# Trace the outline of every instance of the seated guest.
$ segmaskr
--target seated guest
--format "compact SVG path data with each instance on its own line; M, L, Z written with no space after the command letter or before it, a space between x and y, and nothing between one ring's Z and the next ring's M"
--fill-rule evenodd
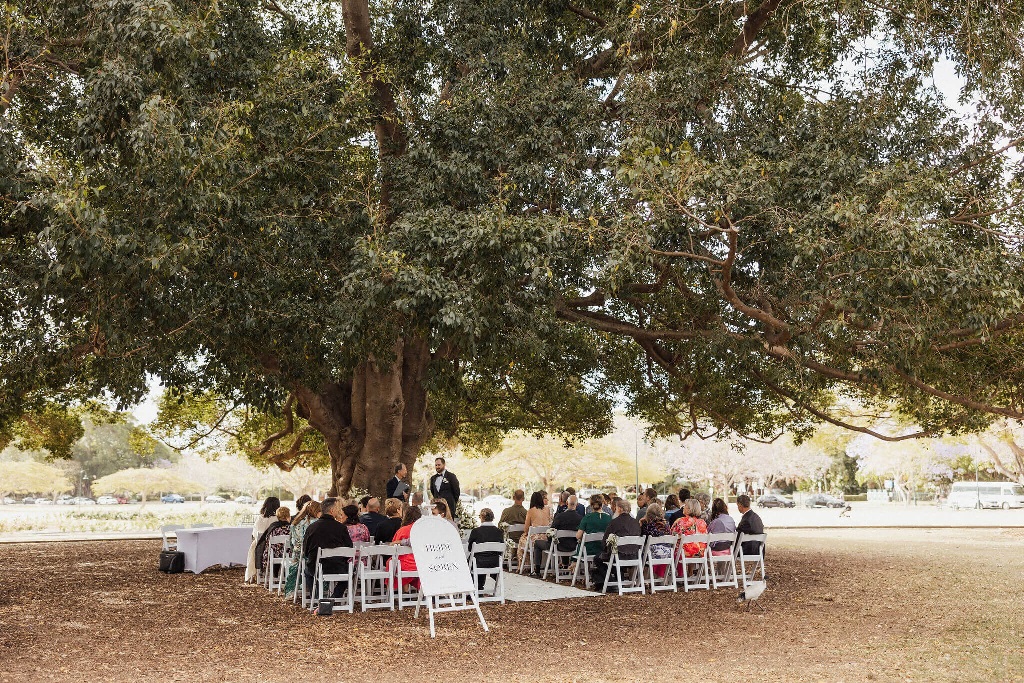
M677 518L672 527L672 533L681 535L704 534L708 532L705 522L700 518L701 510L699 502L693 498L689 498L683 505L683 515ZM683 550L686 557L696 557L704 552L705 544L701 543L683 543Z
M472 550L474 543L504 543L504 535L494 522L494 515L492 510L484 507L479 514L480 525L471 531L468 540L468 550ZM487 552L476 555L476 565L481 568L491 568L500 566L502 552ZM483 590L487 576L477 576L478 590Z
M372 496L366 495L358 499L358 511L360 516L364 514L368 511L368 503Z
M666 498L664 508L664 512L667 523L670 517L679 510L679 500L677 494L669 494Z
M614 515L605 531L601 550L595 559L595 591L604 592L604 582L611 556L611 552L607 545L608 537L613 534L620 538L641 535L639 523L630 513L631 507L629 501L617 497L613 502L613 509ZM640 546L627 546L619 545L618 550L619 558L628 560L636 559L640 551Z
M602 494L603 499L602 512L603 512L611 517L613 513L613 502L614 496L610 495L606 493L607 494Z
M549 526L559 531L578 531L582 518L576 511L577 501L575 495L569 495L567 491L563 491L560 495L562 511L555 514ZM534 564L535 573L540 571L541 558L550 547L550 538L543 538L535 541ZM570 537L558 539L558 549L563 552L573 552L576 547L576 541Z
M594 494L590 499L590 510L581 520L578 528L577 539L581 541L585 534L594 533L603 533L611 520L611 516L603 511L604 503L604 494ZM601 552L601 541L591 541L586 544L587 554L593 557Z
M403 505L401 500L394 498L390 498L385 501L385 519L378 524L374 535L374 539L377 544L391 543L396 532L402 525L402 511Z
M257 542L256 555L260 560L261 571L266 572L269 566L269 543L271 538L285 536L290 536L290 526L291 517L289 508L282 506L276 511L276 521L272 523Z
M690 499L690 491L686 488L680 488L678 494L678 503L680 508L670 516L666 514L666 521L670 524L674 524L676 519L684 514L682 507L686 500Z
M656 490L652 488L647 488L639 495L637 503L638 507L636 518L638 521L643 519L646 515L647 508L651 503L658 502L658 499Z
M513 505L503 510L499 522L499 527L504 524L515 525L524 524L527 516L527 511L523 504L526 495L522 489L517 489L513 494ZM509 538L517 544L522 534L521 530L509 534Z
M527 517L524 523L527 531L534 527L548 527L551 522L551 511L548 505L548 496L546 491L535 491L531 496L530 507L527 512ZM517 549L517 558L519 563L524 562L529 544L548 539L545 533L535 533L528 536L525 532L520 538ZM535 558L535 563L539 563L540 558ZM531 567L530 570L536 571L536 567Z
M297 580L299 564L301 557L305 533L310 525L321 516L321 507L319 502L309 499L293 519L290 528L292 551L292 562L289 567L288 575L284 591L288 593L294 590Z
M371 541L370 533L366 525L360 521L358 505L350 504L342 508L345 518L343 521L348 528L348 532L353 544L361 542L366 543Z
M649 504L645 518L640 523L641 535L656 537L670 535L671 531L665 519L660 503L653 502ZM667 544L659 543L651 546L651 558L660 559L671 558L674 550L674 544ZM654 568L656 577L662 577L667 570L667 566L657 564Z
M360 522L366 526L371 536L375 535L378 525L388 518L384 515L380 514L380 503L379 499L375 497L370 497L366 504L366 513L360 516Z
M256 579L257 569L256 565L257 557L256 550L257 542L271 525L277 521L276 513L280 505L280 500L276 497L271 496L266 499L254 524L252 534L252 539L247 558L247 565L244 580L247 584Z
M303 544L303 554L306 559L305 571L305 583L308 595L312 595L318 551L322 548L329 549L344 547L352 547L352 540L344 523L346 516L342 509L338 498L328 497L321 503L321 517L311 524L306 532ZM324 573L345 573L348 568L348 558L328 558L323 561L322 565ZM348 587L339 582L335 587L332 596L338 598L343 596Z
M571 497L576 497L577 502L576 505L576 511L581 518L587 514L586 506L580 501L576 491L571 485L564 490L569 493Z
M422 516L426 516L430 514L430 506L424 502L424 497L423 492L417 491L412 494L410 502L410 506L419 508Z
M409 546L411 529L414 523L421 518L422 514L419 507L410 505L406 510L402 520L402 525L395 534L392 541L394 545ZM416 571L417 568L414 555L410 553L397 557L402 571ZM406 592L419 587L418 579L410 577L403 579L401 589Z
M707 526L707 531L709 534L720 533L734 533L737 531L735 522L729 513L727 504L722 498L715 498L712 504L710 515L710 520ZM730 544L726 541L719 541L710 544L713 555L728 555L730 551Z
M737 497L737 507L742 516L740 522L735 526L738 532L747 534L756 535L765 534L764 529L763 522L757 513L750 508L751 501L748 495L743 494ZM757 541L749 541L742 544L742 553L749 555L757 554L760 550L761 543Z
M705 492L700 492L696 497L701 506L702 512L701 517L706 523L710 521L711 509L711 496Z
M447 500L440 498L435 498L433 502L432 511L432 515L443 518L454 526L458 530L458 525L452 517Z

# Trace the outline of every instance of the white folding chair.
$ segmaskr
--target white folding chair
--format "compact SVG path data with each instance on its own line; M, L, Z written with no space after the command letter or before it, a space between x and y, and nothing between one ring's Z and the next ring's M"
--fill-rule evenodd
M382 608L394 609L393 563L396 557L396 546L388 545L361 547L359 553L358 573L359 593L358 597L363 613L369 609Z
M623 536L618 538L615 552L611 554L607 568L604 584L605 591L611 585L616 585L619 595L630 592L645 593L645 586L643 572L643 555L645 540L643 536ZM633 559L622 558L623 548L635 548L637 556ZM632 578L628 582L622 578L623 569L627 570L632 569ZM613 569L615 573L615 580L611 579Z
M590 554L586 547L587 543L601 542L604 536L603 532L584 533L577 546L577 553L574 558L575 564L572 574L570 585L575 586L579 574L582 568L585 588L591 585L592 581L591 576L591 570L593 566L595 556Z
M707 558L712 587L716 589L722 587L738 587L735 554L736 532L722 532L708 535L708 543ZM712 544L719 545L726 542L729 546L718 550L728 550L727 553L716 554L711 548Z
M293 605L301 599L301 605L304 609L308 607L307 602L309 599L307 595L307 588L305 584L305 573L306 559L300 548L300 553L298 561L295 586L293 590Z
M682 583L685 592L692 590L703 589L707 590L711 587L708 568L708 559L709 551L707 546L708 534L681 534L677 536L678 542L676 547L677 583ZM696 555L687 557L683 546L688 544L698 544L703 546Z
M267 565L267 580L266 585L269 591L281 594L285 585L291 552L291 541L290 536L281 535L268 538L267 543L268 560Z
M573 572L569 569L569 562L576 553L575 543L576 539L576 531L564 530L559 530L551 540L549 549L545 552L546 558L544 565L543 578L547 578L549 568L553 569L555 583L560 583L560 579L571 580ZM558 540L571 538L574 544L572 550L561 550ZM562 559L566 560L565 567L562 566Z
M412 578L419 579L418 569L416 570L406 571L402 569L400 560L401 556L413 554L412 547L397 546L394 564L394 575L395 579L394 588L397 594L397 601L398 609L401 610L406 606L413 607L417 606L421 599L421 589L417 587L413 590L409 592L405 592L403 579Z
M194 524L190 527L193 529L208 528L214 528L214 524L203 523L199 523L201 524Z
M477 563L478 555L485 553L503 553L506 545L502 542L489 542L487 543L475 543L470 551L469 565L474 587L474 599L477 603L488 602L499 602L505 605L504 582L504 574L500 559L497 567L480 567ZM496 583L489 594L479 588L479 577L484 577L485 586L487 577L492 577Z
M509 572L514 572L519 570L519 564L517 554L517 545L510 542L512 534L525 532L525 525L521 524L510 524L505 534L505 540L507 548L505 555L505 562Z
M330 549L318 548L313 597L311 601L311 609L316 609L320 600L331 600L333 604L332 610L337 610L339 602L351 614L354 610L354 598L355 588L353 578L356 559L356 552L354 548L342 547ZM332 558L348 558L347 569L344 573L325 572L322 564L322 560ZM329 584L333 594L334 585L344 581L347 585L347 596L342 598L327 597L325 586Z
M528 568L532 573L534 565L535 541L530 540L533 535L546 535L550 526L534 526L523 533L526 538L526 545L524 549L524 556L523 560L520 564L519 569L520 574L524 573L524 569Z
M677 576L675 559L678 536L672 534L661 536L649 536L644 552L643 563L648 572L649 583L652 594L658 591L670 591L677 592L676 580ZM655 548L667 548L667 557L655 557ZM664 575L659 579L655 574L655 567L666 567Z
M160 528L163 544L162 549L165 551L173 551L177 549L177 542L176 531L187 528L183 525L170 524L161 526Z
M750 534L740 533L736 542L740 563L740 572L745 592L748 583L756 581L757 572L760 571L760 582L765 581L764 549L766 541L766 534ZM749 553L744 550L744 543L758 543L758 549L756 553Z

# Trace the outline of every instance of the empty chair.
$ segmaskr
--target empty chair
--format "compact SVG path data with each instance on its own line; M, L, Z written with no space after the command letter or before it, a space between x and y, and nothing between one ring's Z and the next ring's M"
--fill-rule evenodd
M723 532L708 535L708 549L707 553L708 569L712 585L716 589L722 587L734 587L738 586L734 549L735 551L736 532Z
M736 542L740 564L740 573L745 591L749 582L758 581L765 581L764 549L766 541L766 534L750 534L740 533ZM760 580L756 577L760 571ZM752 551L756 548L756 552Z
M571 580L573 572L568 563L576 553L576 531L566 530L558 530L551 541L549 549L545 553L546 559L544 565L543 578L547 578L549 569L551 569L556 583L560 583L560 579ZM562 550L559 540L572 539L573 545L571 549ZM562 560L565 560L564 566Z
M643 563L648 573L648 579L651 592L671 590L676 593L677 589L676 581L677 575L675 557L678 537L672 534L661 536L652 536L648 538L643 557ZM664 567L663 573L656 570L660 567Z
M615 585L620 595L630 592L645 593L645 586L643 572L643 554L645 539L641 536L622 536L618 538L616 548L610 555L604 583L605 591L611 585ZM637 557L629 559L622 556L624 552L628 552L635 547ZM628 581L622 577L624 570L631 570L631 577Z
M267 566L266 585L269 591L276 591L280 594L283 590L286 580L291 553L291 541L290 536L273 536L267 539Z
M478 556L485 553L502 553L506 545L502 542L490 542L484 543L476 542L472 547L469 559L469 565L474 587L474 598L477 603L486 602L496 602L505 603L504 584L504 574L500 561L497 567L482 567L477 564ZM494 581L494 588L488 593L480 588L480 577L484 577L483 583L485 587L487 577L492 577Z
M709 548L707 544L709 539L709 534L688 534L679 537L679 542L676 548L677 568L678 574L677 583L682 582L685 591L700 589L709 589L711 585L709 579L708 562ZM684 544L697 544L699 549L697 555L687 556L684 550Z
M583 584L585 588L592 584L591 572L594 568L594 555L590 554L587 548L587 543L602 543L604 535L603 532L584 533L577 547L577 552L574 558L574 566L571 578L571 585L575 586L578 577L582 571L584 581Z
M396 547L389 545L362 547L359 552L358 575L359 593L358 597L363 612L376 608L386 608L394 610L394 598L393 567L396 554Z
M550 526L533 526L524 533L526 537L524 552L524 556L519 567L519 573L522 574L527 567L532 572L535 565L535 551L536 553L535 543L531 540L534 535L541 536L545 536Z
M339 601L350 614L354 611L354 599L355 587L353 583L353 578L356 553L355 548L343 547L329 549L319 548L318 553L313 588L313 597L311 601L311 608L316 609L319 600L331 600L334 604L333 608L337 609ZM321 560L332 558L344 558L348 559L345 572L340 572L330 569L325 570ZM331 588L330 594L333 595L333 590L341 581L347 584L347 597L340 598L328 597L327 585Z
M187 528L183 525L170 524L161 526L160 528L163 544L162 549L165 551L177 550L177 542L176 531Z
M511 540L512 534L525 532L525 525L521 524L510 524L505 532L505 538L507 549L505 556L506 565L509 571L517 571L519 568L516 543Z

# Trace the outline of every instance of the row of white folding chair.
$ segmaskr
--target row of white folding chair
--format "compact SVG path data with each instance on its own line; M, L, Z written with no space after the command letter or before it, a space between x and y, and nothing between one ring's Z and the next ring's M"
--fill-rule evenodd
M550 547L544 552L545 558L542 578L547 579L549 568L553 570L555 583L560 583L561 578L570 579L573 573L570 569L569 562L576 554L576 531L566 530L558 530L553 537L549 537ZM573 543L572 547L566 551L561 548L559 541L572 539ZM566 561L563 567L562 560Z
M766 540L766 534L754 535L732 532L709 534L693 534L682 537L676 553L678 564L684 569L678 580L683 584L684 590L729 587L739 587L741 581L745 591L747 583L754 581L758 571L764 581L764 547ZM686 556L683 547L691 542L703 545L699 554L691 557ZM745 553L743 543L758 543L758 552L751 554ZM741 571L737 572L736 561L739 557ZM749 571L746 564L750 564Z
M271 536L267 540L267 553L268 559L266 575L266 586L269 591L282 593L285 585L292 555L291 538L287 535ZM257 562L262 562L262 558L257 558Z
M603 585L605 592L612 584L616 587L619 595L631 592L645 593L645 584L643 572L645 543L645 536L619 536L616 547L610 554ZM625 548L635 548L636 557L632 558L623 557L622 553ZM627 581L623 577L623 570L631 570L632 577ZM616 578L612 579L613 570ZM633 550L628 552L633 555Z

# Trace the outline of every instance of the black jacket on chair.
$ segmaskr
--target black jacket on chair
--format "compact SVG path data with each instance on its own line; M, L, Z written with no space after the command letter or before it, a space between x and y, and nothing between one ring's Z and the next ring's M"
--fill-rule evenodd
M342 547L354 547L347 527L330 515L324 515L309 526L306 531L303 543L303 551L306 561L306 571L315 575L317 553L320 548L327 549ZM348 564L348 560L344 558L329 558L322 563L326 573L346 573Z
M470 533L468 540L468 546L471 551L475 543L504 543L504 534L496 525L488 524L473 529ZM478 567L496 567L500 565L501 553L488 553L480 553L476 558Z

